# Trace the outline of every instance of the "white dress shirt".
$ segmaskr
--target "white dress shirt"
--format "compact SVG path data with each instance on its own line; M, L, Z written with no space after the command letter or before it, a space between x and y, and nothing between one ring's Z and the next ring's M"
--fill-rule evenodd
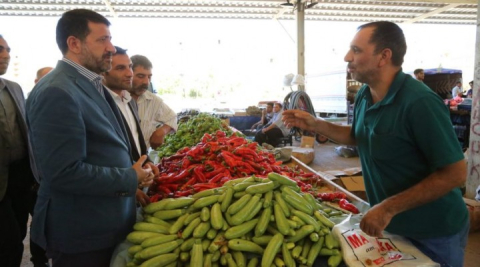
M177 115L161 98L147 90L145 93L138 97L137 102L139 115L141 123L140 125L144 136L145 142L148 149L150 146L150 138L158 126L165 124L171 127L175 132L177 129Z
M139 154L141 154L141 150L139 140L139 134L136 126L135 117L132 112L128 104L129 101L131 101L131 97L129 93L128 93L124 90L121 91L121 95L119 95L107 88L109 93L111 94L114 100L122 114L127 122L129 128L135 140L135 145Z

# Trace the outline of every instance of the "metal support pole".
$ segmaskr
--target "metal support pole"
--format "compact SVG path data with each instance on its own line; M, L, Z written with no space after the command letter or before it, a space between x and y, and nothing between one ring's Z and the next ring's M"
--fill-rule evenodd
M480 97L479 91L480 89L480 16L478 16L480 9L480 0L479 1L477 11L477 22L476 37L475 54L474 77L474 84L472 88L473 98L471 111L470 136L468 152L468 161L466 189L466 197L471 199L475 198L477 188L480 184L480 170L478 167L480 163L480 103L479 105Z
M303 2L299 0L296 3L296 9L295 16L296 14L297 32L297 37L296 35L297 41L297 74L300 74L305 77L305 55L304 34L304 30L305 15L304 10L305 12L305 7ZM302 85L298 87L300 91L305 91L305 86Z

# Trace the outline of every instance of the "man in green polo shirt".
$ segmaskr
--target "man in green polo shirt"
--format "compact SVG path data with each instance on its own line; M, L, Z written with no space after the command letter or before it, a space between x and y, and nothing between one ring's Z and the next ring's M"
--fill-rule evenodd
M464 251L468 234L468 212L462 198L459 187L466 182L466 165L464 157L450 121L448 110L439 97L427 87L403 72L401 67L406 50L406 42L402 31L396 24L389 22L374 22L360 26L345 57L351 77L364 84L356 96L353 122L351 126L336 125L316 118L305 112L297 110L283 111L283 121L289 127L298 127L324 135L340 143L358 146L367 193L371 208L365 213L360 225L361 229L370 236L381 237L383 230L406 237L425 254L443 266L463 266Z

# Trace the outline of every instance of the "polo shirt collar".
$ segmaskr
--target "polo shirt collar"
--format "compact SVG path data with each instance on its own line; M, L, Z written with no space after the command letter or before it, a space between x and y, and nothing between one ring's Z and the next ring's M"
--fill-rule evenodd
M385 105L393 103L394 100L396 95L401 89L404 82L406 78L406 74L400 69L397 73L389 89L387 94L383 100L381 101L381 105Z
M397 73L385 97L379 102L375 103L372 107L373 108L391 104L394 100L396 95L401 89L405 79L407 75L400 69ZM368 85L365 91L364 96L364 97L368 102L372 103L372 97L369 86Z

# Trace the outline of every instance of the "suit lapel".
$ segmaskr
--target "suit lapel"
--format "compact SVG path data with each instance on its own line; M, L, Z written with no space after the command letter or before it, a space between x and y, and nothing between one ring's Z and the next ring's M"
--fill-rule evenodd
M18 94L23 94L21 88L16 88L19 90L15 90L11 87L15 86L4 80L5 82L6 88L12 97L13 100L15 104L15 108L17 113L17 118L19 125L21 131L24 138L24 140L28 140L27 135L27 129L25 119L25 104L23 96Z
M115 115L113 110L108 102L107 102L105 97L100 94L92 83L86 77L82 75L72 66L62 61L59 61L57 67L62 69L75 80L75 82L81 90L93 100L95 104L99 107L119 136L124 140L125 144L129 147L128 136L127 138L125 130L122 130L121 120L119 121Z

